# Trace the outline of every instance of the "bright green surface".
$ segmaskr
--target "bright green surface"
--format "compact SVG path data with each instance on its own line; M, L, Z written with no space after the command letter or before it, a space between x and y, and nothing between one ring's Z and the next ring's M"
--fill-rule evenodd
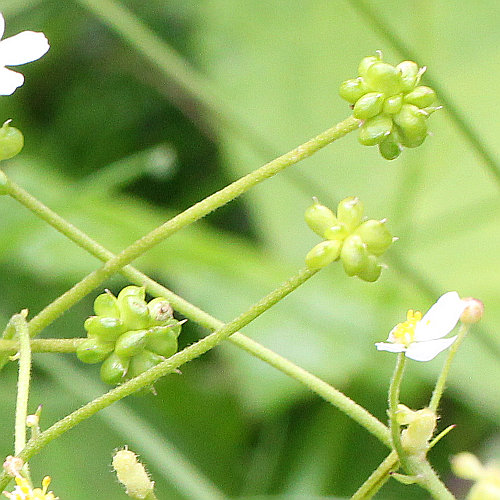
M345 118L351 112L335 91L342 80L355 76L359 59L381 48L390 63L404 58L348 2L211 0L207 2L124 2L156 35L179 51L226 101L213 101L238 121L221 122L192 98L182 98L170 79L81 5L46 0L25 11L20 2L6 4L7 36L24 29L43 30L53 45L47 57L22 69L27 83L11 98L1 97L1 121L12 117L26 137L24 153L4 165L15 181L113 251L117 251L189 205ZM320 240L303 222L303 213L314 195L331 207L348 195L360 195L368 217L389 218L388 227L401 239L386 254L389 267L375 285L347 278L335 263L243 331L337 386L384 421L386 392L395 357L373 348L411 307L425 310L446 290L483 299L487 312L479 332L475 329L459 352L448 383L439 429L456 422L459 426L438 445L431 458L446 480L448 455L464 450L493 454L500 412L498 379L500 374L499 307L500 237L498 183L444 111L430 117L431 136L418 150L406 150L394 163L380 159L377 149L360 146L354 133L293 168L319 187L291 182L289 171L278 175L205 220L179 233L138 260L137 267L220 319L230 320L301 267L306 252ZM384 457L385 449L338 412L277 371L228 344L183 368L183 376L169 376L158 384L159 397L130 398L124 402L134 418L117 424L112 415L94 418L53 443L32 462L35 478L49 473L60 498L125 498L109 469L113 448L128 444L149 464L161 498L210 498L175 486L170 477L179 466L186 483L195 484L191 469L158 457L161 436L177 449L194 468L229 496L289 499L351 494ZM490 1L473 8L468 2L374 2L379 14L418 56L417 60L442 87L495 157L500 126L496 119L499 46L498 5ZM99 264L11 200L1 198L0 229L1 314L4 319L26 306L32 316ZM42 402L44 428L102 391L96 369L76 363L74 355L52 363L53 355L36 355L31 410ZM408 406L419 407L428 401L432 382L444 358L425 363L409 362L401 397ZM0 421L3 428L0 455L12 453L14 364L2 372ZM93 295L47 329L41 336L83 336L83 320L90 314ZM422 491L390 482L378 498L427 498ZM190 324L179 341L185 345L207 333ZM128 163L133 154L157 145L167 145L152 159L146 155ZM256 152L255 136L265 138L269 153ZM107 284L115 293L123 283L116 278ZM148 432L136 431L137 418ZM151 171L160 164L165 168L154 176ZM106 177L91 182L97 171Z

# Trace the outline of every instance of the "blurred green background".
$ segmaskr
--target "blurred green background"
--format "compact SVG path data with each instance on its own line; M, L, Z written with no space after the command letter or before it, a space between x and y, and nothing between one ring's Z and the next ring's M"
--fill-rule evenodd
M467 487L450 474L448 456L467 449L485 459L500 456L500 361L499 320L500 227L498 122L500 63L499 7L497 2L385 1L173 0L125 1L119 2L146 33L121 26L126 14L105 16L109 0L3 0L0 8L6 19L6 37L26 29L45 32L52 49L39 61L22 68L27 83L11 97L1 97L1 120L12 118L25 135L24 153L2 165L15 181L112 251L120 250L179 211L348 116L350 109L336 94L340 81L355 77L358 60L380 48L388 62L396 63L410 55L429 69L423 83L436 83L446 107L429 120L433 135L417 150L406 150L394 163L381 159L376 148L362 147L354 133L270 180L150 251L136 263L141 270L218 318L229 321L302 267L305 253L320 240L303 223L303 213L314 195L332 208L345 196L359 195L370 218L388 217L390 230L401 239L387 253L388 268L374 285L344 275L338 264L328 268L245 329L245 333L336 386L385 422L386 394L395 358L373 348L410 308L425 310L443 293L452 289L485 302L486 315L459 352L448 383L439 429L455 423L457 427L430 454L436 469L459 497ZM126 498L110 469L112 450L127 444L148 464L160 499L303 499L349 497L386 455L386 449L368 433L299 384L233 346L223 345L157 383L158 397L130 397L56 440L31 462L34 476L52 475L54 491L63 499ZM24 307L33 315L100 264L8 197L0 200L1 323ZM82 366L73 355L35 355L31 410L42 403L44 428L105 390L96 367ZM426 405L444 355L428 363L409 362L401 397L412 409ZM16 367L13 362L1 373L0 455L12 454ZM99 289L43 332L41 337L76 337L84 335L82 324ZM377 499L428 499L425 492L390 481ZM182 347L208 333L191 322L183 329ZM118 277L105 284L116 293L125 282ZM464 124L480 140L475 144L464 135ZM466 119L462 126L449 114L455 110Z

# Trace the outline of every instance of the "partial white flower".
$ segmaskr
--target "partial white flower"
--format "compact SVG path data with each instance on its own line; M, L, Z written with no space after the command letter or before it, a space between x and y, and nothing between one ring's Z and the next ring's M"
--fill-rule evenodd
M19 87L23 85L25 77L21 74L6 68L6 66L16 66L31 62L40 58L48 51L50 47L47 39L43 33L28 31L24 31L16 35L0 41L0 95L10 95ZM0 40L4 34L5 24L5 20L0 12Z
M407 320L393 328L388 337L387 342L380 342L375 344L377 349L397 353L404 352L406 357L419 361L429 361L453 344L457 337L443 338L455 327L467 305L459 296L457 292L448 292L440 297L424 316L418 311L409 310L407 314Z

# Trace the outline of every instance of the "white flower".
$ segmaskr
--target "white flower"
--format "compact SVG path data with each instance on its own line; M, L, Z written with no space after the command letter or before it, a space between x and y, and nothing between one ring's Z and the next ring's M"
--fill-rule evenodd
M21 74L6 68L6 66L15 66L24 64L38 59L44 55L50 48L48 41L43 33L39 33L30 31L24 31L16 35L0 41L0 95L10 95L19 87L24 84L24 76ZM4 34L5 24L5 20L0 12L0 40Z
M457 337L444 338L456 325L462 313L467 305L465 301L461 300L457 292L448 292L440 297L436 303L430 308L423 318L419 311L408 310L406 321L397 325L389 334L387 342L380 342L375 344L377 349L397 353L404 352L406 357L419 361L430 361L441 352L451 346Z

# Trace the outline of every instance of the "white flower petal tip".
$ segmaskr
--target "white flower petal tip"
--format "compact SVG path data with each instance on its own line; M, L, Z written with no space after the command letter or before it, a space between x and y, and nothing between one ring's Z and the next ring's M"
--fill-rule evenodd
M36 60L42 57L50 48L49 42L43 33L29 31L25 31L18 34L0 41L0 95L10 95L19 87L23 85L24 81L23 75L7 69L6 66L15 66L25 64ZM4 19L0 12L0 38L3 36L5 24Z
M376 349L396 353L404 352L406 357L418 361L429 361L435 358L438 354L451 346L457 337L443 338L454 329L467 305L466 301L461 300L457 292L449 292L441 296L423 317L419 311L408 310L407 320L397 325L391 331L386 342L375 343Z

